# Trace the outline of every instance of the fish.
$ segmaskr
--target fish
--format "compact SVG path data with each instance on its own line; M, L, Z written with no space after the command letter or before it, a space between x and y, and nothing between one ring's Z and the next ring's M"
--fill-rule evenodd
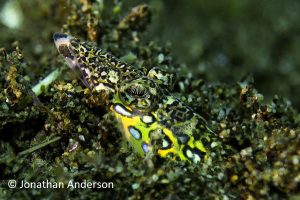
M64 59L70 68L80 72L80 78L85 87L90 88L93 94L97 95L103 92L108 93L110 97L107 103L108 111L112 112L118 122L120 129L124 136L136 152L143 157L151 152L164 158L168 157L174 160L187 160L193 163L197 163L206 160L211 156L213 147L218 143L217 136L211 129L205 119L182 101L171 93L176 79L176 75L158 67L153 67L148 69L140 68L133 66L122 61L110 53L87 42L63 33L55 33L53 37L55 45L59 53Z

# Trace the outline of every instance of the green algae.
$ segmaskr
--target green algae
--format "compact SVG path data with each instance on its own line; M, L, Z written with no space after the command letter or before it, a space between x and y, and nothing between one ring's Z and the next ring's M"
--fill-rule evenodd
M291 199L299 197L300 167L299 163L300 131L300 116L289 100L276 96L270 101L264 100L264 95L255 88L258 83L252 76L240 77L240 82L222 83L207 82L204 78L210 71L204 71L202 76L197 73L189 75L189 69L183 65L178 64L172 55L172 49L145 38L150 25L151 7L144 4L127 9L125 2L83 1L58 1L54 3L36 3L34 14L28 13L24 23L29 27L33 27L32 21L36 20L36 30L44 23L48 25L40 33L31 29L21 35L3 33L5 48L0 50L0 168L1 172L0 198L5 199L52 199L56 198L83 199L115 198L144 199ZM95 97L68 72L63 73L38 96L32 91L32 87L54 70L63 68L65 64L59 57L51 40L53 32L61 30L93 42L134 65L148 67L161 66L180 75L174 87L175 94L207 120L227 148L214 159L197 165L163 159L153 155L143 158L134 153L126 143L113 118L106 110L104 102L106 98L105 94ZM9 179L24 180L35 182L47 180L66 183L71 180L82 182L86 180L91 181L114 182L114 189L32 189L8 188L7 183ZM25 9L36 1L30 1L20 5ZM21 40L10 46L10 40ZM25 43L26 38L34 38ZM191 70L197 68L190 65ZM42 51L38 50L42 44Z

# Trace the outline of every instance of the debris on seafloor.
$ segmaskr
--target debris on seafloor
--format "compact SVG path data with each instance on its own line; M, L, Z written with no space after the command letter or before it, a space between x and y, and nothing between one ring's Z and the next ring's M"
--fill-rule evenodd
M43 35L29 29L22 34L30 38L34 37L33 43L45 35L43 51L40 55L29 49L30 41L22 41L0 51L0 167L1 171L0 198L4 199L45 198L69 198L77 199L110 198L149 199L154 198L177 199L295 199L299 198L300 169L299 165L300 127L300 116L288 100L275 96L273 100L267 103L263 101L264 95L259 93L255 87L253 78L249 76L234 84L211 84L196 76L189 76L182 66L176 63L171 55L172 49L162 47L153 41L144 41L144 34L147 26L150 22L150 7L144 4L125 11L119 1L110 6L102 1L84 1L58 1L51 4L51 9L45 11L45 4L36 4L36 12L28 14L23 20L42 19L34 24L39 27L41 23L47 23L48 29L43 30ZM215 159L199 163L195 165L184 161L173 161L155 156L141 157L128 146L117 126L116 120L105 108L107 96L96 96L64 69L63 59L59 58L51 39L54 29L52 24L59 24L54 28L63 27L62 31L74 34L78 37L93 42L134 66L150 69L154 66L165 68L180 75L174 84L174 95L204 117L217 135L222 145L232 148L226 156L218 154ZM12 179L39 182L47 180L51 182L64 183L65 189L43 188L9 189L6 182ZM114 188L73 189L67 186L70 180L77 182L113 182ZM19 4L26 8L25 2ZM54 16L54 12L56 17L48 18L44 16Z

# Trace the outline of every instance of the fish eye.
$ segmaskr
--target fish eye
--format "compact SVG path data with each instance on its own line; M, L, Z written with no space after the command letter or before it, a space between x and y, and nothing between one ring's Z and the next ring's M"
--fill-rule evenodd
M134 84L130 85L127 89L126 87L126 93L127 93L136 98L145 98L148 93L147 89L142 85L140 84Z
M128 81L121 83L119 91L119 96L122 102L133 109L137 109L141 111L146 110L148 110L152 108L156 105L158 98L158 91L156 85L153 81L146 78L138 78L140 79L136 79L129 81Z

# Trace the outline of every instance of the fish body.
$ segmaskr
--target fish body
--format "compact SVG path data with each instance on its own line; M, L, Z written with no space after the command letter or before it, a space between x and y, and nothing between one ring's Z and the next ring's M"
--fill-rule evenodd
M155 67L147 71L143 69L136 68L121 61L111 54L101 49L68 35L60 33L54 33L54 41L58 50L72 69L80 71L80 78L86 87L91 89L95 93L107 92L111 97L107 105L110 111L114 113L115 117L119 121L122 132L131 145L139 154L144 155L153 149L153 142L157 141L156 153L162 157L170 157L176 160L189 160L195 163L207 159L210 153L211 145L215 137L213 132L208 128L207 123L199 114L194 112L190 107L170 93L175 80L175 75Z

